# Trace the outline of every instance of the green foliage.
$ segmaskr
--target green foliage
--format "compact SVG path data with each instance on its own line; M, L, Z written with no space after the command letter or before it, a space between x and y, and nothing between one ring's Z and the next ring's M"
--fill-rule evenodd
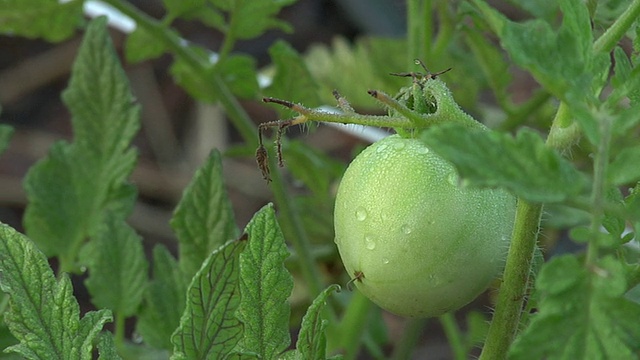
M70 144L60 141L53 146L48 156L33 167L26 176L25 187L29 201L24 220L27 233L48 256L60 256L63 262L62 267L65 271L73 270L78 252L85 239L94 235L107 209L122 217L129 213L136 190L125 182L135 164L137 153L129 144L139 127L139 107L133 104L133 98L125 75L120 65L106 30L106 19L102 18L92 22L88 28L73 69L69 87L63 94L63 99L71 111L74 131L74 142Z
M220 153L214 150L202 168L197 171L191 183L185 190L182 198L175 211L171 224L178 238L179 243L180 265L188 280L195 274L209 253L228 241L236 237L238 232L229 200L222 181L222 167Z
M239 257L246 244L246 239L231 241L212 252L195 275L187 291L186 309L181 318L179 327L173 335L174 353L171 359L220 359L227 355L236 345L242 335L242 326L240 322L235 316L235 312L239 305L240 299L238 295Z
M326 358L326 337L324 331L327 325L327 321L322 318L322 310L326 305L327 299L332 292L341 290L338 285L332 285L323 291L313 302L308 309L303 319L301 328L296 345L296 351L299 355L301 359L316 359L320 360Z
M272 83L265 91L265 95L277 98L287 98L297 102L305 103L314 106L320 105L318 94L318 87L316 83L298 53L289 45L283 41L279 41L270 47L269 52L274 68L275 73L273 77ZM286 109L277 109L282 116L287 117L291 115L291 111Z
M258 211L245 230L249 238L247 248L240 256L240 289L242 297L238 311L238 317L244 325L244 334L239 346L242 351L256 353L260 358L270 359L275 358L289 346L290 340L288 327L290 310L287 301L293 287L292 277L284 267L284 260L289 256L282 233L275 217L275 213L272 205L268 205Z
M127 61L134 63L140 62L158 57L167 51L166 46L161 42L155 41L153 34L146 29L138 26L127 38L125 44L125 54ZM167 31L171 31L168 28Z
M569 162L547 147L539 136L530 130L522 129L515 138L503 133L463 128L462 126L448 124L427 130L423 137L423 141L440 155L455 164L463 180L477 186L506 188L516 195L531 202L558 202L579 194L584 190L586 183L582 175Z
M65 39L72 35L82 22L82 9L83 1L70 1L63 4L56 0L2 0L0 3L0 32L33 38L42 38L48 41L57 42Z
M5 321L11 331L21 343L10 347L5 350L15 352L28 359L91 359L92 344L104 324L112 319L111 312L105 309L87 313L80 320L80 310L77 302L73 295L73 291L69 277L65 273L57 281L46 258L28 238L18 233L7 225L1 224L0 229L0 287L10 297L9 308L5 315Z
M178 263L164 246L158 245L153 250L153 276L146 289L144 297L144 304L139 316L136 329L148 345L161 349L172 350L171 336L178 326L186 303L185 295L187 290L188 282Z
M514 359L546 358L551 359L635 359L640 348L640 329L636 320L640 315L640 305L626 299L622 296L628 289L623 266L619 261L611 257L603 257L593 269L586 269L574 256L564 256L551 261L543 268L536 283L537 290L543 293L540 302L540 312L532 318L532 323L515 343L510 356Z
M126 317L135 315L141 303L147 280L148 263L145 256L141 238L122 220L112 214L108 214L105 220L99 227L93 240L84 247L80 255L81 262L89 268L89 275L85 282L87 288L92 297L92 302L99 308L106 308L121 316Z

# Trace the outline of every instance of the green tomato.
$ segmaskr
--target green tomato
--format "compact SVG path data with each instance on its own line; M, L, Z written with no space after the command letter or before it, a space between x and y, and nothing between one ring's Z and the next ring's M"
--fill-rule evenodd
M516 199L503 190L467 188L459 185L458 177L454 167L416 139L408 139L395 135L371 145L355 158L346 171L339 187L335 207L335 240L346 269L360 291L381 307L395 314L410 317L430 317L461 308L482 293L503 268L513 225Z

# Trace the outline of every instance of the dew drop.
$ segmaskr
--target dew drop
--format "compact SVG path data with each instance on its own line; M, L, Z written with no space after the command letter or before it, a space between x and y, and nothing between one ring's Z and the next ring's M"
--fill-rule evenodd
M438 277L434 274L430 274L428 277L430 282L431 282L433 286L440 284L438 283L440 282Z
M428 154L430 152L429 148L422 146L420 147L418 147L417 152L420 154Z
M389 264L389 259L385 258L383 258L383 264Z
M452 172L448 175L447 180L449 184L456 186L458 185L458 178L456 173L455 172Z
M363 207L358 207L355 212L356 218L358 221L362 221L366 220L368 214L367 213L366 209Z
M375 249L376 245L374 239L370 236L365 236L365 245L367 249L371 250Z
M411 227L407 224L405 224L401 226L401 231L405 234L407 235L411 233L412 231Z
M394 149L398 150L402 150L405 146L405 142L403 141L401 142L397 142L393 144Z

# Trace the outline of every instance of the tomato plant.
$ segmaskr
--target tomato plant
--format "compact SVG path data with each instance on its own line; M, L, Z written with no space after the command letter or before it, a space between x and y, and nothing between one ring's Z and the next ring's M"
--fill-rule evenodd
M295 47L273 38L290 31L306 35L277 15L296 0L226 1L213 0L144 2L158 7L148 13L126 0L83 1L5 0L0 6L1 62L0 93L3 109L0 131L1 171L30 170L14 176L2 192L11 204L0 212L0 235L0 340L5 358L52 359L92 359L96 347L101 359L234 359L421 358L440 349L445 338L451 349L441 357L493 359L635 359L640 355L640 253L636 234L640 225L640 129L640 1L512 1L498 10L482 0L406 2L407 23L394 23L405 31L392 38L351 31L325 45L302 39ZM32 61L8 61L17 42L75 53L74 36L82 37L64 92L47 107L40 102L18 101L37 82L44 83L66 72L46 67L67 64L45 56ZM35 115L70 120L68 139L55 142L46 155L34 152L31 140L43 137L22 121ZM354 24L378 31L394 18L392 2L370 0L367 9L349 12ZM337 124L348 127L310 126L308 133L284 135L291 125ZM282 14L298 21L308 13L311 1ZM203 114L195 131L189 114ZM206 156L192 149L217 148ZM488 294L463 307L489 286ZM39 95L59 92L58 83ZM21 182L25 197L11 186ZM124 34L113 38L108 26ZM212 124L232 127L210 131ZM282 106L260 106L260 100ZM357 1L340 3L346 9ZM293 22L308 25L315 19Z

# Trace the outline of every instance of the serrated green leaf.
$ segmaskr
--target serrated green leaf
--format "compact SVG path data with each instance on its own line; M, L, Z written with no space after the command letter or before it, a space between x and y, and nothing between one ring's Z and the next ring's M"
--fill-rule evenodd
M93 303L99 308L107 308L121 316L128 317L136 314L141 303L147 282L148 263L145 256L142 240L126 222L119 218L112 215L108 215L95 236L84 248L80 255L81 262L89 269L89 275L85 282Z
M448 124L427 130L422 136L422 140L439 155L454 164L463 179L473 185L485 187L499 187L507 189L517 196L532 202L559 202L581 192L586 184L583 175L576 170L571 163L546 146L541 138L534 132L525 128L520 131L515 138L507 134L491 131L468 129L459 125Z
M173 346L171 336L179 325L181 317L185 308L186 294L188 283L184 274L181 270L178 263L164 246L160 245L153 248L153 276L145 292L145 301L137 323L137 331L147 344L156 348L171 350Z
M247 247L240 256L240 289L242 296L241 303L237 315L244 325L243 339L239 345L240 350L254 352L264 359L274 359L287 349L290 343L289 324L290 308L287 300L293 288L293 282L292 277L284 266L285 259L289 256L280 227L277 222L273 205L269 204L257 212L244 231L250 236Z
M99 335L99 339L97 347L99 352L98 360L121 360L122 358L118 355L116 347L113 340L113 335L109 332L104 332Z
M83 1L71 1L63 3L57 0L2 0L0 3L0 33L23 36L30 38L43 38L48 41L56 42L64 40L71 36L83 21L82 12Z
M139 126L139 107L133 104L134 99L106 29L106 18L99 18L90 23L73 68L69 86L63 94L63 99L71 111L74 134L74 143L57 142L52 148L49 155L31 168L25 179L25 188L29 202L25 213L24 224L28 234L48 256L61 256L63 270L70 270L82 242L94 233L106 208L116 211L123 217L128 213L133 205L135 190L125 182L135 164L136 152L129 145Z
M632 183L636 182L640 180L640 145L629 147L622 150L609 165L608 170L608 175L610 183L615 186Z
M150 33L146 28L138 26L133 32L128 35L125 44L125 54L127 61L133 63L142 62L142 61L156 58L163 54L167 49L163 42L160 41ZM170 31L168 28L163 31Z
M92 343L105 323L112 320L111 311L101 310L87 313L81 320L78 303L73 295L73 291L69 277L65 273L57 281L45 257L28 238L6 225L0 223L0 289L10 295L9 309L5 314L5 321L11 331L20 343L4 350L16 352L28 359L66 360L83 359L91 359Z
M251 39L259 36L266 31L274 28L289 32L292 30L289 24L276 18L276 16L282 8L296 2L296 0L263 0L259 1L251 0L209 0L210 3L227 13L225 17L229 19L228 24L225 29L227 34L231 34L238 39Z
M517 23L501 18L502 25L496 27L503 46L517 65L531 72L534 77L549 91L560 99L567 100L568 94L573 92L573 97L582 102L587 98L591 99L603 85L607 75L609 63L608 54L594 54L592 50L593 35L591 29L591 21L587 7L581 0L564 0L559 2L563 15L563 21L559 29L554 29L545 21L538 19L524 23Z
M179 244L179 257L180 265L189 280L201 266L206 257L214 250L231 239L236 238L238 234L231 205L226 192L223 180L221 157L219 151L213 150L205 164L197 171L188 187L184 191L183 196L174 213L171 224L178 238Z
M510 359L636 359L640 346L640 328L637 323L640 313L640 305L625 299L626 283L623 266L619 261L609 257L603 259L590 270L582 265L575 256L563 256L554 259L544 266L536 283L536 287L543 295L539 305L539 312L532 318L532 322L516 340L510 352Z
M318 91L318 87L304 62L297 52L289 45L283 41L278 41L269 48L269 53L271 60L275 67L274 69L275 73L272 84L265 91L265 95L276 98L285 99L295 102L303 103L311 107L320 105L319 99L317 95ZM293 112L280 106L275 109L279 112L282 117L290 117Z
M246 239L232 240L213 252L206 260L194 277L187 291L187 303L178 328L172 336L172 341L174 345L174 354L171 359L221 359L231 352L241 338L242 324L235 316L235 312L240 302L240 295L238 287L239 268L240 264L239 256L247 244Z
M312 360L325 360L326 356L326 336L324 332L327 324L326 320L322 319L321 315L327 299L334 291L340 291L340 285L333 284L319 294L309 307L302 321L301 327L296 345L296 349L299 353L301 359Z

